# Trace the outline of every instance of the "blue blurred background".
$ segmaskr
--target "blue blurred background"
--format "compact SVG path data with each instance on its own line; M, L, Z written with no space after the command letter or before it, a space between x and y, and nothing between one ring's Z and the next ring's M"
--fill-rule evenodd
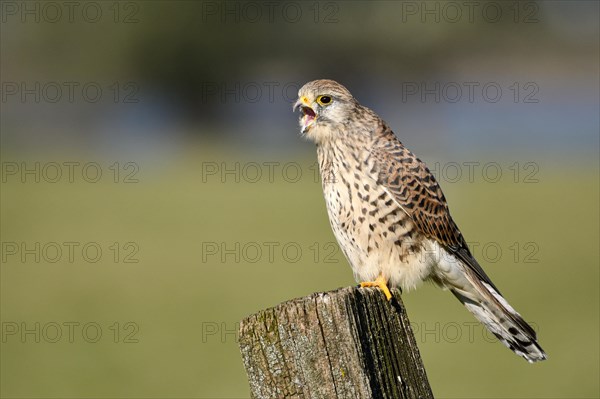
M250 396L234 333L241 317L292 298L356 284L329 228L316 165L314 146L298 137L297 117L290 111L298 90L306 81L329 77L347 86L357 99L385 119L404 143L432 168L447 196L454 217L485 269L509 300L538 331L549 361L529 366L489 336L451 295L428 285L403 295L435 395L446 398L595 398L599 396L599 3L594 1L447 2L441 1L264 2L202 1L43 2L3 1L0 5L1 61L1 292L0 395L9 398L141 398L244 398Z

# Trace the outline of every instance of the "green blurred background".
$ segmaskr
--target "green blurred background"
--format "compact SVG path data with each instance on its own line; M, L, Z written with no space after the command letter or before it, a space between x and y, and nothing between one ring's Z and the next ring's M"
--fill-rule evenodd
M531 366L489 337L453 296L428 284L403 296L434 392L440 398L599 398L599 55L598 2L479 2L468 7L460 2L283 2L276 6L266 2L80 2L70 16L66 3L16 2L1 2L1 242L1 290L0 395L9 398L247 398L249 393L235 335L240 318L285 300L356 283L330 230L315 164L314 145L301 140L291 105L299 85L316 78L336 78L390 123L403 142L435 170L458 223L480 262L514 307L535 326L550 360ZM81 87L101 87L102 97L93 102ZM64 87L75 86L72 100ZM66 162L74 162L72 180ZM467 85L476 87L470 100ZM453 90L464 90L458 101ZM496 86L502 95L493 99Z

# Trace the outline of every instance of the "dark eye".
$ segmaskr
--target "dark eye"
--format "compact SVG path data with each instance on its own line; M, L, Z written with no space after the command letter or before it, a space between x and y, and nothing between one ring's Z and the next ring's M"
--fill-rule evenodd
M327 105L331 103L332 102L332 98L330 96L326 96L322 95L324 96L320 96L317 98L317 102L321 105Z

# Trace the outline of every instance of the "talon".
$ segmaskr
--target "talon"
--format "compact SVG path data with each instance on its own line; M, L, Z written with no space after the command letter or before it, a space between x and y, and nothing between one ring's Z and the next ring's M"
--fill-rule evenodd
M384 277L380 275L375 281L367 282L362 282L360 283L360 287L379 287L384 293L388 301L390 301L392 297L392 296L387 286L387 282L385 278Z

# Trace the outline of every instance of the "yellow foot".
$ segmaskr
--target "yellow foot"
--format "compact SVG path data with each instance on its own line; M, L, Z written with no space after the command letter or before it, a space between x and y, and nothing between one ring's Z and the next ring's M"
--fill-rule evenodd
M387 286L387 281L381 276L379 276L375 281L369 282L362 282L360 283L360 287L379 287L384 293L388 301L390 301L392 297L392 296Z

